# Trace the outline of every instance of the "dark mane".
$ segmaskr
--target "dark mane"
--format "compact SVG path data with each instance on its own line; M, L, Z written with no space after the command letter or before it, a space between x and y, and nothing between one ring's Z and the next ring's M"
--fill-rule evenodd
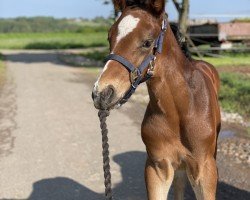
M183 34L181 34L180 30L179 32L179 27L175 24L170 24L170 26L176 39L178 43L181 48L182 51L187 58L191 60L192 58L192 56L188 48L188 46L185 38Z

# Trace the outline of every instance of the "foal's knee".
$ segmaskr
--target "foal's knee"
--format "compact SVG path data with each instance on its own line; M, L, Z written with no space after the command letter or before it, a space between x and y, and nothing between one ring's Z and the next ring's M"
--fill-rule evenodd
M149 158L148 163L152 168L153 168L157 175L163 179L167 180L172 179L172 178L174 174L174 169L170 160L166 158L162 158L164 159L154 160L150 160Z

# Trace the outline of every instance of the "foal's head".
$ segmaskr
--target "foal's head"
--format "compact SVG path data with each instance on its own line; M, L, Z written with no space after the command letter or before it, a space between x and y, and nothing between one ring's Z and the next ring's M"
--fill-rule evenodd
M152 53L154 47L154 43L160 32L162 24L162 20L165 13L165 0L113 0L115 8L120 10L122 14L112 26L109 32L108 37L110 48L110 53L119 55L126 59L135 66L139 66L146 57ZM110 109L117 105L124 96L131 86L130 74L118 61L109 60L104 67L103 71L99 78L95 84L92 95L96 109ZM145 74L146 70L142 73Z

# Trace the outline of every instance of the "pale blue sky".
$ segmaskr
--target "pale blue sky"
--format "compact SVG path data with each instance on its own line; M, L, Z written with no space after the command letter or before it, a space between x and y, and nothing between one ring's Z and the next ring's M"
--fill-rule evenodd
M0 0L0 17L5 18L9 17L26 16L53 16L59 18L67 17L68 18L75 18L79 17L88 18L93 18L97 16L104 16L106 17L110 15L112 11L112 6L103 5L101 0ZM190 0L191 2L190 14L191 18L201 18L206 17L217 18L221 20L228 20L235 17L243 17L250 16L250 0ZM176 19L176 12L171 2L168 6L167 11L171 19Z

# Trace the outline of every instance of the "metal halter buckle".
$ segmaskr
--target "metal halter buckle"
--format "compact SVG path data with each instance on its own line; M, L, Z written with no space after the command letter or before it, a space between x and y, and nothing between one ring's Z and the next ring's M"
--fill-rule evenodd
M130 72L130 80L132 84L133 84L138 77L139 77L139 75L138 71L139 73L138 69L134 69L136 70Z
M154 57L154 59L150 61L149 66L147 73L148 75L152 76L154 72L155 64L156 57Z

